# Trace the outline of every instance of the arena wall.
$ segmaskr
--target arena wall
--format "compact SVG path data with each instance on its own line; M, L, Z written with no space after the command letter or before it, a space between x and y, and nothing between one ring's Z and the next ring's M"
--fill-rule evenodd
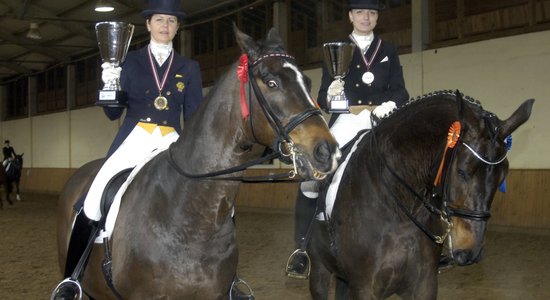
M508 192L504 194L499 193L494 202L492 223L507 225L550 228L550 203L547 199L550 177L550 159L547 153L550 145L550 124L545 117L550 108L547 98L550 93L547 71L550 67L550 31L539 32L425 51L400 56L404 71L407 88L412 97L433 91L447 89L458 90L481 101L484 108L495 113L502 119L507 118L525 99L536 98L531 119L514 133L512 150L509 155L511 169L508 179ZM24 152L25 166L22 182L22 190L29 191L58 193L71 173L86 162L104 156L117 131L120 121L109 121L98 107L87 108L0 122L0 134L3 139L9 139L18 153ZM244 184L238 198L237 205L292 210L297 188L295 184L279 183L275 184ZM319 87L321 72L319 68L304 71L312 79L314 96ZM251 173L261 173L281 171L277 165L270 169L252 169Z

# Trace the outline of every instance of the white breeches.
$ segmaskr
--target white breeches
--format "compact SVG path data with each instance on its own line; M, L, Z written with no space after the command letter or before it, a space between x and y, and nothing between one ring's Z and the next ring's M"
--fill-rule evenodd
M177 140L179 134L175 131L171 132L163 136L158 126L150 133L141 127L137 125L115 152L105 162L96 176L92 184L84 202L84 211L87 217L96 221L101 218L100 204L102 195L107 184L111 178L122 170L135 167L138 163L144 159L154 150L158 148L165 147Z
M334 136L340 147L344 146L356 136L359 131L372 128L371 121L371 112L366 109L357 114L340 114L335 123L331 126L330 131ZM305 196L312 199L317 199L319 192L319 184L315 181L307 181L300 184L300 190ZM333 180L333 186L336 180L339 184L339 180L343 172L341 170L339 176Z

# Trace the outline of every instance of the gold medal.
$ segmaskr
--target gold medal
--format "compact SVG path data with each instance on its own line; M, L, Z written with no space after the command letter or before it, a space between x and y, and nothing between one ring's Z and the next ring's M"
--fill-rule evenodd
M157 110L163 110L167 109L168 105L168 101L167 98L166 98L161 95L159 95L154 101L154 105Z
M149 49L148 54L151 68L155 79L155 81L159 91L159 96L154 99L154 105L157 110L169 110L167 98L162 95L162 91L168 77L172 65L174 54L173 50L170 54L170 58L168 66L165 72L161 83L159 80L159 77L155 66L153 62L152 56L150 48ZM167 95L169 95L172 93L168 90Z

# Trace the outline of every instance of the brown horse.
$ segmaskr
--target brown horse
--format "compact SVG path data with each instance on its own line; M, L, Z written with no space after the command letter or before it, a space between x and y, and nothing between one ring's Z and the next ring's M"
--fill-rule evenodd
M9 186L8 181L8 177L4 168L0 166L0 186L3 186L6 194L6 199L9 204L11 205L14 203L9 199L9 195L8 188ZM3 207L2 195L0 195L0 209L4 208Z
M112 253L112 284L123 299L226 299L237 269L238 255L232 216L240 181L225 180L216 174L259 158L265 147L271 147L274 151L283 153L303 178L322 179L335 170L340 153L336 143L313 100L308 93L308 80L298 68L292 57L286 53L279 35L272 29L264 41L257 42L235 28L237 42L245 54L216 83L177 141L145 165L135 177L123 195L117 220L110 242ZM80 168L68 181L61 196L58 223L58 243L60 268L64 269L71 224L74 217L73 204L89 186L102 161L95 161ZM95 245L83 277L82 285L86 294L95 299L117 299L102 277L101 263L105 254L102 245ZM231 176L241 176L245 173L240 169Z
M396 294L405 299L437 299L438 265L443 243L447 242L449 253L457 265L466 265L478 262L481 258L491 205L496 190L503 181L508 170L507 152L509 148L505 140L512 132L529 119L534 100L525 101L509 118L503 121L481 107L479 103L450 92L437 92L413 101L385 119L369 133L364 133L354 146L355 150L345 166L332 211L324 217L326 221L315 221L312 228L312 239L308 249L312 261L310 283L310 289L313 299L327 299L328 290L331 274L336 275L336 299L383 299Z
M14 185L15 185L16 194L16 198L19 202L20 198L21 200L19 186L23 164L23 153L21 154L17 154L13 160L9 162L9 164L5 167L8 167L8 172L4 167L0 167L0 186L4 186L7 201L11 206L13 203L10 198ZM3 206L2 198L0 195L0 208L4 207Z

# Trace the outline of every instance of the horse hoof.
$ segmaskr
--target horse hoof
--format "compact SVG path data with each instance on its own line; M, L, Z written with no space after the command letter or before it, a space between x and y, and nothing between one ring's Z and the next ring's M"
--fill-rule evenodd
M16 197L17 201L18 201L22 200L21 199L19 194L18 193Z

